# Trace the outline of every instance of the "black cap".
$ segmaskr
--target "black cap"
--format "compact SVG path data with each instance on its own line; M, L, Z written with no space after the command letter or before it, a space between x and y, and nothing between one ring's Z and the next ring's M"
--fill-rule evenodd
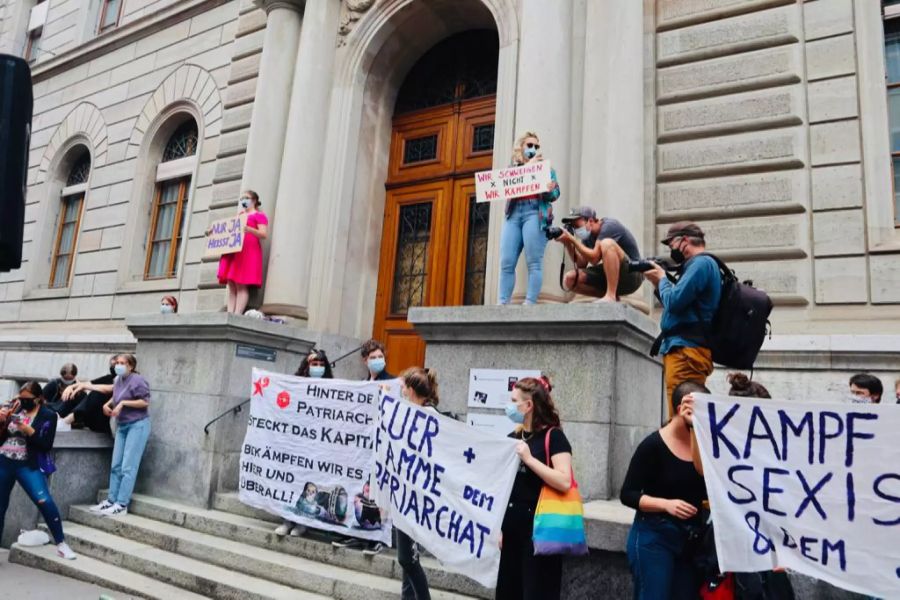
M582 218L587 219L597 219L596 211L590 207L584 206L572 208L567 216L562 219L562 223L570 223Z
M666 235L661 242L662 244L667 245L676 237L689 237L700 238L701 240L705 240L705 235L701 228L696 223L684 221L673 224L670 227Z

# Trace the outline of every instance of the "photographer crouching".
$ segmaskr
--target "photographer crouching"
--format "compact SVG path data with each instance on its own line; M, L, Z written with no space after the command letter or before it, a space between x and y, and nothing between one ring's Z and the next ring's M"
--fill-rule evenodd
M572 209L568 216L562 219L566 229L548 228L547 237L563 244L576 265L577 269L566 272L562 286L565 290L599 298L596 302L617 302L621 296L632 294L639 289L643 281L642 274L629 269L629 261L640 261L640 253L635 238L625 226L615 219L598 217L592 208L584 206Z

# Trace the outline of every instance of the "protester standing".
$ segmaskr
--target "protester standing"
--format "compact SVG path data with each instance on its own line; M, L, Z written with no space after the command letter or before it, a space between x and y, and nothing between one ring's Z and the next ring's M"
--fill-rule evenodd
M547 485L560 492L568 492L572 483L572 451L570 443L560 428L560 419L551 396L552 388L548 379L528 377L516 382L505 414L518 426L509 437L519 440L517 450L521 463L516 475L502 527L502 542L500 563L495 599L500 600L559 600L561 590L562 556L554 555L535 556L533 538L534 516L543 486ZM545 447L549 435L549 462Z
M520 255L524 249L528 274L527 292L524 304L536 304L542 286L543 276L543 258L547 240L545 232L553 220L552 203L560 197L560 191L555 170L551 169L551 179L546 192L507 201L505 209L505 219L501 233L500 250L499 303L504 306L510 302L515 283L515 269ZM544 160L540 150L540 143L536 133L528 132L518 139L513 149L512 166L519 166Z
M680 382L689 381L704 383L713 370L712 352L707 341L707 332L720 302L722 287L720 271L715 259L705 255L705 234L697 224L688 222L682 222L672 225L662 243L669 246L671 259L679 266L680 275L675 283L668 279L664 270L659 265L643 274L656 288L656 294L664 308L660 322L661 333L651 352L651 355L662 354L667 398L669 402L669 417L676 416L672 399L674 387Z
M238 215L246 215L247 220L243 229L244 237L242 251L235 253L221 255L218 271L218 281L228 287L227 312L237 314L243 314L249 300L249 286L258 287L262 285L262 265L263 255L260 240L268 238L268 218L259 208L261 204L257 193L249 189L241 194Z
M675 414L664 427L645 438L638 446L631 460L620 494L621 502L637 511L628 537L627 555L633 578L635 600L694 600L698 597L699 581L687 551L687 544L692 529L702 525L698 516L707 494L702 476L695 469L692 459L691 429L693 424L693 411L691 405L681 403L685 395L696 392L710 393L703 385L688 380L675 386L672 397Z
M403 570L401 594L401 600L430 600L430 592L427 577L420 563L420 555L418 544L404 532L397 528L396 532L397 542L397 560ZM416 405L435 411L439 401L437 380L434 372L420 367L412 367L405 370L400 376L400 384L401 396L406 400Z
M38 383L29 380L20 390L18 396L0 410L0 531L2 531L12 489L17 481L41 513L57 546L57 552L60 557L71 560L77 557L65 541L60 513L50 493L46 476L56 471L51 455L56 432L57 414L43 405L42 390Z
M89 389L112 394L111 399L102 407L105 415L116 418L117 423L107 499L90 509L105 516L115 516L127 514L142 458L151 430L149 414L149 406L151 395L149 385L145 378L136 371L137 363L136 358L130 354L117 355L114 368L116 375L113 385L90 384Z
M362 360L367 369L367 381L378 381L394 379L394 376L389 373L386 368L386 362L385 347L383 343L374 339L370 339L363 344L361 348L361 354Z

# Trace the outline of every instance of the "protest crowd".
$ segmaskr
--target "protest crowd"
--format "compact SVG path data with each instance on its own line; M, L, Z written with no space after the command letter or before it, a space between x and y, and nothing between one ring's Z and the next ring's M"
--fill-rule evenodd
M653 350L663 357L666 422L637 445L621 488L620 501L635 511L626 549L636 600L711 598L794 598L787 574L780 568L752 573L719 573L709 499L694 423L695 394L708 394L707 381L718 362L714 344L721 344L722 304L736 298L726 265L706 250L706 233L695 222L674 223L662 240L670 256L645 260L632 233L617 219L599 215L589 206L576 207L561 219L563 228L554 227L553 203L561 196L561 185L554 170L544 191L507 201L500 245L499 303L509 304L513 293L516 263L524 250L528 281L524 304L537 304L546 244L561 243L574 267L560 278L563 288L602 302L617 302L649 283L661 307L661 334ZM138 359L129 353L109 357L109 371L83 378L74 363L63 364L57 377L43 383L28 381L0 412L0 530L16 482L40 510L61 558L77 557L65 541L61 518L46 481L55 469L51 453L57 431L85 429L115 437L107 498L90 509L108 518L126 516L152 426L152 383L138 371ZM516 462L500 529L502 533L496 577L496 598L504 600L553 600L561 597L564 556L587 553L571 445L556 408L567 399L554 397L549 376L522 378L514 384L505 408ZM402 573L401 599L424 600L431 598L415 530L432 526L423 507L416 523L384 529L388 512L378 489L388 485L392 504L410 506L415 495L375 472L347 502L358 532L372 532L371 537L333 535L332 546L374 555L393 545ZM443 418L436 371L414 366L395 376L386 370L385 344L371 339L359 348L368 381L383 386L396 381L398 398L414 415L407 436L420 423L425 432L417 452L431 452L428 425ZM266 239L268 222L255 192L245 191L239 201L250 241L240 253L223 255L218 273L228 290L227 311L242 314L247 307L250 287L262 285L261 239ZM294 491L298 499L273 531L278 536L303 537L313 519L324 523L334 506L322 507L323 486L297 481ZM846 401L861 404L889 404L881 380L861 372L849 379ZM314 348L304 356L294 375L305 380L334 380L333 363L324 349ZM747 399L769 399L766 387L742 371L728 374L729 396ZM526 131L515 144L512 166L543 161L538 134ZM450 525L442 536L461 548L470 543L474 555L494 541L490 534L465 540L465 519ZM391 424L382 423L372 447L384 472L396 458L391 456ZM177 314L179 301L171 295L160 301L160 313ZM454 514L448 507L433 505L434 528L441 532L441 516ZM572 530L546 526L552 516L555 523L575 523ZM560 513L544 515L548 496ZM431 491L436 489L440 470L430 471ZM900 378L893 385L900 404ZM388 403L383 400L379 410L386 415ZM392 500L403 489L404 501Z

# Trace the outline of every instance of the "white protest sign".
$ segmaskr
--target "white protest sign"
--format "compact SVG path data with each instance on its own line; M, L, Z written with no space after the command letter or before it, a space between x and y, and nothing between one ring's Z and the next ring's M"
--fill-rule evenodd
M491 435L505 437L512 432L515 426L505 414L473 412L469 411L466 417L468 425L473 428Z
M398 382L361 382L331 379L313 379L273 373L253 368L250 414L240 462L239 498L243 503L268 511L285 519L315 528L390 544L391 526L389 519L372 500L369 487L370 475L368 468L372 463L379 391L382 384L396 387Z
M218 257L224 254L236 253L242 250L245 237L243 231L247 218L246 214L236 216L218 220L211 222L208 232L204 257Z
M897 598L900 590L900 445L897 437L900 426L900 406L792 402L696 395L694 420L712 513L719 564L723 571L741 572L768 571L779 565L862 594Z
M550 161L536 161L523 165L488 171L477 172L475 176L476 184L476 202L483 202L497 200L506 200L539 194L546 192L548 184L552 181Z
M498 369L470 369L468 397L468 407L503 409L510 400L511 393L516 382L521 379L527 377L539 378L541 374L540 370L508 369L504 370Z
M427 408L422 408L383 392L381 399L375 446L375 465L373 476L373 496L380 505L391 510L394 525L421 544L448 568L461 573L488 587L495 587L499 567L501 527L519 462L515 449L517 440L485 434Z

